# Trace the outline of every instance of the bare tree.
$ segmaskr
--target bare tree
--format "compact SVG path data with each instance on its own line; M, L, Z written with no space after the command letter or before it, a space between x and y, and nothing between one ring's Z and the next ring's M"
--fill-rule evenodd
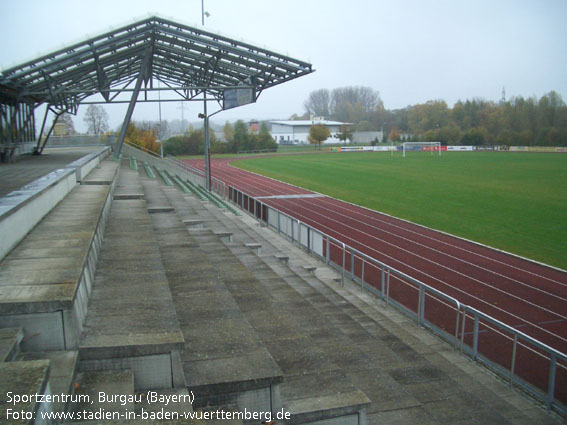
M328 89L320 89L310 92L308 99L304 103L305 110L312 115L323 117L330 117L330 102L331 98L330 93Z
M332 115L338 118L345 119L341 116L345 113L348 104L352 106L359 104L365 114L369 114L373 112L377 106L382 104L382 100L380 99L379 92L369 87L355 86L349 86L345 87L332 89L331 106Z
M85 114L84 121L88 126L88 132L95 135L100 135L109 130L108 121L108 115L104 108L100 106L96 105L89 105Z

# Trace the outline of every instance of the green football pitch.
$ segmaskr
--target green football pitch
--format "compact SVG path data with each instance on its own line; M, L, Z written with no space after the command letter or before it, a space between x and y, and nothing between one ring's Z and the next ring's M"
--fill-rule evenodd
M567 154L480 152L447 152L440 156L411 151L404 159L400 153L325 153L318 154L284 155L235 161L233 165L314 191L511 252L565 269L567 265Z

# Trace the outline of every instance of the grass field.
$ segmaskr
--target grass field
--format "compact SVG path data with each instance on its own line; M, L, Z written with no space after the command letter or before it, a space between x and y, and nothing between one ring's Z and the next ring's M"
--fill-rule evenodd
M233 165L305 188L476 241L565 269L567 265L567 155L535 153L472 153L448 152L441 156L412 152L404 159L399 152L392 156L388 153L332 153L277 156L236 161Z

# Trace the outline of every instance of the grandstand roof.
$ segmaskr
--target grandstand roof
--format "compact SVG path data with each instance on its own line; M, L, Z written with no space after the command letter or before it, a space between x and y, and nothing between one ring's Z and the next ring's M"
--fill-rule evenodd
M225 37L154 16L103 34L3 71L0 75L0 103L11 104L24 102L32 104L47 103L62 111L75 112L81 101L94 94L100 93L106 102L113 102L121 92L134 90L129 87L143 71L144 83L143 91L157 90L153 87L153 78L163 82L162 90L173 90L181 99L190 100L205 91L220 102L224 100L224 90L228 88L243 87L255 89L255 98L265 89L313 72L311 64Z

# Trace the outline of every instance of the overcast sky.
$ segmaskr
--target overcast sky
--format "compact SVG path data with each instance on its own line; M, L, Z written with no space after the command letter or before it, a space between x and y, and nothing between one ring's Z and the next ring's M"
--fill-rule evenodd
M369 86L379 91L387 109L396 109L434 99L443 99L451 106L457 101L479 97L488 100L499 100L504 86L507 98L514 96L540 96L552 90L558 91L567 101L567 0L269 0L205 0L205 10L211 14L205 21L206 29L312 63L316 72L265 91L255 104L220 113L217 120L288 118L294 113L304 113L303 103L311 90L352 85ZM108 30L155 14L193 26L201 26L201 0L93 0L0 0L0 68L6 68ZM157 104L138 104L133 119L157 119ZM125 105L106 106L113 129L120 124L125 111ZM162 106L163 117L167 119L181 118L181 111L175 103ZM194 120L201 106L188 102L184 118ZM85 131L81 113L74 120L78 131Z

